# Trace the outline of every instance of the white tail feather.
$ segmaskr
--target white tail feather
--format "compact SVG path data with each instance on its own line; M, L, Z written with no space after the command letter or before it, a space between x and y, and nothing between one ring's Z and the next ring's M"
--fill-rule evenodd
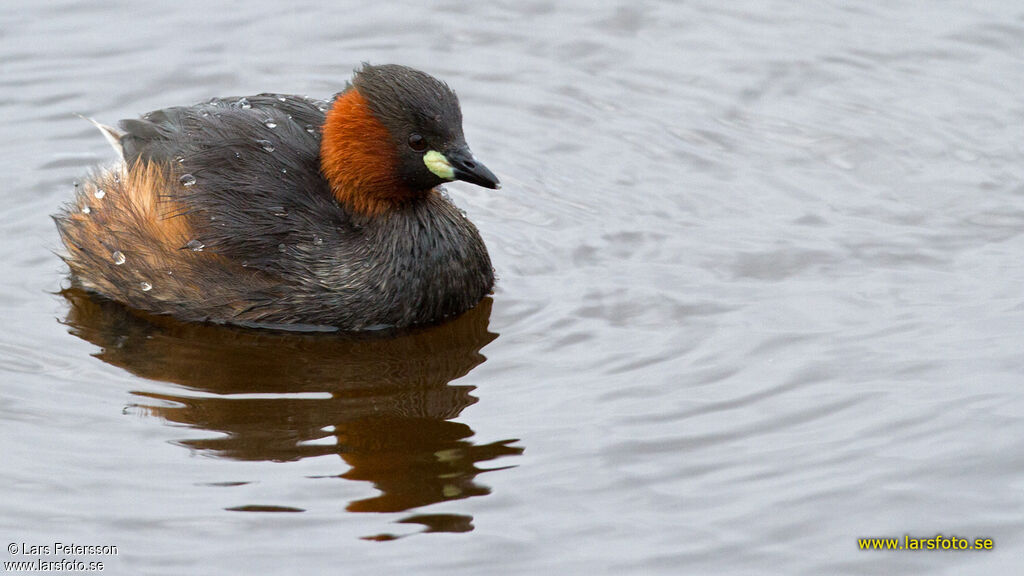
M77 116L92 123L103 135L107 142L111 145L121 158L124 161L124 152L121 140L124 134L115 128L99 123L93 119L80 115Z

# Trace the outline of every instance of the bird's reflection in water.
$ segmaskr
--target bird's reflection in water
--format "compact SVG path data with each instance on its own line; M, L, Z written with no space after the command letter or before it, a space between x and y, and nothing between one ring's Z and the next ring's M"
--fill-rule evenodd
M514 439L476 445L469 439L475 434L467 424L451 421L477 400L471 393L473 386L449 384L485 360L479 350L498 336L488 331L491 299L448 324L380 337L279 332L177 322L163 317L141 317L116 304L95 299L75 290L63 292L71 305L66 321L72 333L102 348L96 357L144 378L172 382L188 390L170 394L138 390L139 408L168 421L218 433L210 438L181 440L181 444L208 454L239 460L289 461L337 453L350 468L339 477L372 483L381 493L375 497L351 502L345 507L352 512L400 512L444 501L486 495L490 489L476 482L478 473L498 468L479 468L481 462L523 452ZM415 514L399 522L425 525L424 532L463 532L473 530L472 517L455 514ZM396 536L384 534L369 538L385 540ZM258 505L237 510L263 510Z

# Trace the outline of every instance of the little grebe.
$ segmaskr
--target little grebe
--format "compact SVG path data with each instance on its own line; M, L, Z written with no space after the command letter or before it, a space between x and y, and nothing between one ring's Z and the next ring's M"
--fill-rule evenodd
M477 229L438 188L445 181L462 180L489 188L500 188L497 177L473 157L464 139L458 99L447 85L422 72L399 65L362 66L349 86L330 102L277 94L217 99L196 106L167 108L119 123L120 130L96 124L121 155L123 163L90 175L56 219L75 286L143 311L188 320L267 326L328 325L347 331L437 322L472 309L492 288L495 279L488 254Z

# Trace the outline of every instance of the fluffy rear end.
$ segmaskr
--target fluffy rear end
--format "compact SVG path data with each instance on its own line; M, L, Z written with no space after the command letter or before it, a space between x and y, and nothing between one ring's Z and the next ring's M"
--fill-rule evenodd
M253 306L259 303L258 291L263 282L259 275L212 253L203 252L195 237L193 222L180 205L169 200L165 188L169 185L167 170L151 163L137 163L129 169L122 165L93 174L83 182L74 198L55 219L68 253L64 258L71 270L73 283L78 287L151 313L172 314L185 319L200 320L208 318L259 317Z

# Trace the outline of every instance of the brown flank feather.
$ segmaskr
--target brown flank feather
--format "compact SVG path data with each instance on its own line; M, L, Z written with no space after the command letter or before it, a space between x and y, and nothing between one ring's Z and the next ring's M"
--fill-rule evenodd
M153 163L139 162L126 171L123 165L92 175L81 184L74 199L56 219L60 233L68 252L64 259L70 267L75 286L98 293L141 310L163 313L172 308L178 316L196 320L206 320L209 316L195 314L195 297L203 293L207 310L214 309L229 317L259 319L259 313L251 314L251 303L239 302L233 283L241 276L249 278L257 286L265 285L257 272L249 271L219 255L195 250L199 245L188 245L194 236L193 224L182 206L166 196L169 170Z

